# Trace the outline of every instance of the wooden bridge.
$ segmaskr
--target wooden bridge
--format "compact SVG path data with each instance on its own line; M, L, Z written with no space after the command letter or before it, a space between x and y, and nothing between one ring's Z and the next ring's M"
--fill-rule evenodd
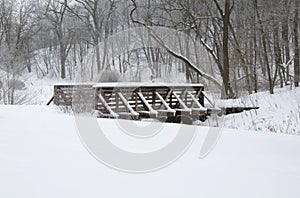
M54 85L54 104L61 106L69 106L73 108L78 106L84 109L89 106L91 110L96 110L98 117L109 118L139 119L144 118L174 118L183 116L195 119L199 119L203 120L214 109L209 109L204 106L204 86L201 84L194 84L142 83L93 83L89 84L58 84Z

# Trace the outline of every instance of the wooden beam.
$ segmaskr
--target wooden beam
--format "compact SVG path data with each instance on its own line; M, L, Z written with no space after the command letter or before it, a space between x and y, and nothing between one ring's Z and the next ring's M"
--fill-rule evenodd
M98 97L100 101L110 114L112 117L118 117L118 114L117 114L113 111L109 105L105 100L103 96L100 94L98 94Z
M171 87L167 94L164 100L167 101L172 94L173 90ZM162 106L161 104L160 108L160 110Z
M191 108L193 107L193 104L195 104L200 110L207 111L207 108L203 107L196 98L190 91L187 91L187 93L192 99L194 103L193 102Z
M54 96L53 96L46 105L49 106L52 102L54 100Z
M152 107L148 102L144 96L141 92L137 92L137 93L139 97L142 101L146 107L147 107L151 114L158 114L158 112L152 108Z
M200 95L201 95L203 89L201 88L198 91L196 91L196 95L194 96L196 99L199 98ZM194 101L192 101L191 105L193 105L193 103ZM202 104L200 103L200 104ZM199 101L198 101L199 102ZM202 106L202 105L201 106Z
M186 106L186 105L178 95L174 92L173 93L173 94L178 101L179 103L185 111L187 111L191 112L191 109Z
M173 112L177 112L171 108L170 107L160 94L157 92L155 92L156 95L161 101L167 110L171 112L172 111Z
M140 116L138 115L140 114L135 111L133 109L130 105L127 100L123 95L121 92L117 92L117 94L120 98L123 103L133 116Z

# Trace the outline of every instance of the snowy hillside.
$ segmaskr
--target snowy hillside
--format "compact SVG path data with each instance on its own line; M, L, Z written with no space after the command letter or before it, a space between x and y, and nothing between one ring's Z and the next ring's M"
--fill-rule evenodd
M132 174L116 171L104 165L91 156L81 142L76 129L73 116L61 113L56 107L36 106L0 106L0 187L0 197L21 197L25 198L54 197L61 198L70 197L74 198L87 197L107 197L111 198L126 197L136 198L171 197L175 198L190 197L232 197L274 197L299 197L300 191L298 187L300 180L300 140L298 136L282 135L271 133L228 130L221 130L221 136L213 150L203 160L198 157L209 128L189 126L190 130L197 129L197 135L191 146L183 156L168 167L155 172L143 174ZM165 134L157 147L164 145L181 125L165 124L161 133ZM112 120L98 119L98 125L116 135L123 131L111 130L116 128L116 122ZM119 140L118 145L136 149L139 145L131 144L131 141Z
M271 95L267 92L262 92L255 94L245 96L237 100L221 101L217 101L216 104L218 106L257 106L260 108L257 110L246 111L242 113L234 114L218 117L218 123L220 127L226 127L228 128L239 129L261 131L298 135L300 135L300 90L299 88L284 87L280 89L275 89L275 94Z

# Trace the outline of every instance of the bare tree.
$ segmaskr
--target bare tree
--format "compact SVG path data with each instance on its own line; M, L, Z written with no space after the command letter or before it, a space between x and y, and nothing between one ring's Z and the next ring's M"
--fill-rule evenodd
M202 45L212 57L219 69L222 79L224 87L224 98L231 98L235 96L230 82L229 75L230 71L229 54L229 37L230 17L233 7L233 5L230 0L225 0L224 5L224 11L218 1L214 1L214 5L215 5L221 17L222 26L220 25L222 33L221 41L218 37L211 41L215 48L211 47L203 34L201 23L202 19L206 19L208 17L200 14L197 10L193 5L197 6L196 1L175 1L166 1L164 9L166 10L169 20L169 25L178 29L183 29L187 30L190 29L198 40L202 43ZM137 7L136 1L132 0L134 7L132 14L136 11ZM186 16L182 18L178 17L178 10L181 10L181 14ZM132 20L137 23L146 25L148 24L137 20ZM154 20L150 23L153 25L158 25ZM198 74L203 76L203 72ZM189 59L185 59L184 62L185 62ZM179 59L179 56L175 57ZM192 64L186 64L190 66ZM191 68L195 71L195 68Z
M74 32L72 27L68 27L65 20L66 16L66 12L68 4L68 0L64 0L63 2L52 0L48 0L45 15L46 17L49 21L51 25L51 28L55 34L57 38L59 47L61 73L61 77L62 79L66 78L66 65L67 57L69 53L72 46L72 42L74 37Z
M21 82L19 79L24 72L27 67L27 72L31 72L30 60L33 56L31 44L33 38L39 30L37 26L37 21L33 15L35 8L34 6L28 3L23 2L16 4L12 1L6 1L2 0L0 5L1 9L0 15L1 19L1 30L2 30L0 46L1 45L0 57L1 59L1 67L6 73L5 86L3 86L5 97L5 103L10 104L16 104L16 92Z
M112 29L111 17L116 7L117 1L113 0L106 1L94 0L75 0L77 6L69 7L68 11L76 16L84 24L91 36L91 40L85 40L92 44L95 48L97 71L100 72L100 70L104 68L107 63L106 61L107 49L106 39L110 33L110 29ZM104 45L102 60L101 62L101 55L99 43L103 41Z

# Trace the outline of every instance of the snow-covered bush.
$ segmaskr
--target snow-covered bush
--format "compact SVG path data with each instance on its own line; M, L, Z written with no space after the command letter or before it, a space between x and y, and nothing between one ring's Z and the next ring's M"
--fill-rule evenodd
M98 82L116 82L121 81L121 76L119 72L115 71L103 71L105 72L101 73L100 78L99 76Z

